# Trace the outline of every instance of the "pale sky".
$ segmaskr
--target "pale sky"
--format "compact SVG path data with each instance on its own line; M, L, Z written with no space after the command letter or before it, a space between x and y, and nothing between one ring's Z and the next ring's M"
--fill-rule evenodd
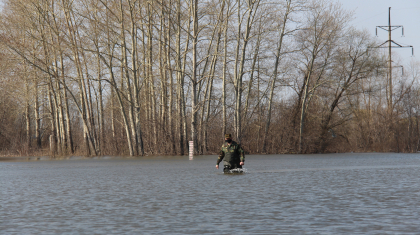
M404 46L409 45L414 46L414 58L411 57L411 48L393 48L392 53L398 53L405 66L411 59L420 60L420 0L335 0L341 3L344 9L350 10L354 10L354 16L355 18L351 24L357 28L362 29L367 29L371 35L375 36L375 30L376 26L388 26L388 17L389 7L391 7L391 25L400 25L404 26L404 37L401 37L402 33L401 28L392 31L392 40ZM388 32L378 28L378 35L377 39L381 42L388 40ZM378 49L381 50L388 50L386 49Z

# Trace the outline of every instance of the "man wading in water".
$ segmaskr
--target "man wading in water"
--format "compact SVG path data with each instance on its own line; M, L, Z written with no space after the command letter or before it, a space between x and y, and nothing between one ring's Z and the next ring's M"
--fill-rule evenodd
M239 144L232 140L231 135L232 134L226 134L225 137L225 143L222 145L217 162L216 168L219 169L219 164L223 159L224 161L224 170L222 170L226 173L233 169L240 168L244 165L245 158L243 149L242 148Z

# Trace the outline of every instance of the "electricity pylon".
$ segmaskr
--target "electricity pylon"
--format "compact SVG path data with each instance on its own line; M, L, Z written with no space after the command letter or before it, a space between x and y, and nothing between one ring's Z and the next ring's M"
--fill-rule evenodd
M377 47L373 47L376 48L388 48L389 55L388 58L388 110L390 115L392 115L393 106L392 99L393 101L392 94L393 89L392 84L392 67L393 69L392 62L392 52L391 48L398 48L411 47L412 49L412 55L414 55L414 51L413 46L403 46L399 44L392 40L391 36L391 32L399 28L402 28L402 36L404 36L404 29L402 25L398 25L394 26L391 25L391 7L389 7L389 15L388 26L376 26L376 36L377 34L377 29L379 28L388 31L388 40L383 43ZM389 46L384 46L387 42ZM395 66L398 67L402 67L400 66Z

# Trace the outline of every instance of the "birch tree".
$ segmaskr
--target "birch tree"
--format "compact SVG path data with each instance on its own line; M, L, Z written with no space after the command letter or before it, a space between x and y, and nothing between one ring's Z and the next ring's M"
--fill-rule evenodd
M311 2L311 6L306 15L306 22L305 30L300 31L297 39L302 51L302 70L304 74L303 84L299 94L301 106L300 111L299 137L298 150L299 154L303 152L303 142L306 116L313 96L318 88L325 83L324 76L327 71L332 59L338 38L340 37L343 29L350 19L350 15L343 12L339 5L320 0Z

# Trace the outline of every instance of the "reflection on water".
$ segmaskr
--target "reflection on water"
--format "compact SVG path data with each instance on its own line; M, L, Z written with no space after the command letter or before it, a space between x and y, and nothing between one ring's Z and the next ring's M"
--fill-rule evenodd
M420 156L416 154L331 154L327 155L290 155L248 156L246 163L247 173L232 177L215 168L216 156L199 156L190 161L185 157L146 159L112 159L12 162L0 162L0 234L59 234L63 233L80 234L193 234L205 233L226 234L276 234L280 233L299 234L420 234L419 202L420 190L419 172L420 168Z

